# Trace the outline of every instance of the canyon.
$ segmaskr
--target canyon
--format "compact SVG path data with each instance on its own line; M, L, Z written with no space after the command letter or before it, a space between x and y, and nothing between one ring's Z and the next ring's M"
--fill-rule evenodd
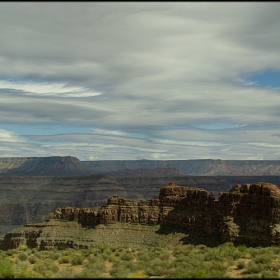
M221 192L217 200L213 194L201 188L184 187L171 183L161 188L158 195L152 199L136 201L115 195L109 198L106 204L89 208L65 207L57 208L50 216L46 222L26 225L6 234L0 244L0 248L4 250L25 246L42 249L74 247L89 248L96 242L104 242L112 246L123 246L128 243L133 246L142 246L145 239L145 232L149 225L149 231L153 232L152 242L160 234L171 237L167 233L171 227L173 232L181 232L180 243L190 243L189 236L213 236L221 242L232 242L236 244L245 244L251 246L265 246L280 245L280 191L277 185L265 182L238 184L231 188L229 192ZM134 235L125 236L124 230L130 233L134 231ZM151 240L146 240L147 246Z
M26 224L45 222L51 212L60 207L95 207L105 204L108 198L115 195L136 201L153 199L167 182L172 181L178 185L205 189L218 197L220 192L228 192L235 184L245 184L249 182L267 182L280 186L279 168L280 161L232 161L210 160L158 161L154 160L108 161L82 161L74 157L55 157L4 158L0 158L0 235L4 235L10 231Z

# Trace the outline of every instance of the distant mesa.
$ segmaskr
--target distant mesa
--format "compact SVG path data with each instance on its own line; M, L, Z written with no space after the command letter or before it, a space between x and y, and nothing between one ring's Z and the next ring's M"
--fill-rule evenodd
M280 160L232 160L210 159L184 160L118 160L80 161L78 158L70 156L65 157L55 156L51 157L12 157L0 158L0 174L51 175L76 175L99 174L105 174L118 177L125 176L135 177L148 176L152 177L165 176L280 176Z

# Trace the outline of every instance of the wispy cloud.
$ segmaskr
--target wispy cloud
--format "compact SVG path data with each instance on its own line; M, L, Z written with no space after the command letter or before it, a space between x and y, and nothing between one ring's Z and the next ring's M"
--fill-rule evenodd
M89 90L89 89L83 87L79 87L67 85L62 83L41 82L25 81L18 81L0 80L0 90L15 91L19 92L26 95L48 96L57 97L76 97L80 98L99 95L102 93L97 93Z

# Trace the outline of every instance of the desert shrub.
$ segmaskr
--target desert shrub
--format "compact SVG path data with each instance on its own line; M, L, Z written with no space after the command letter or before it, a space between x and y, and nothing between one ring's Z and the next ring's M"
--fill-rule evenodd
M50 271L54 273L58 271L59 269L58 267L53 260L49 259L46 260L42 262L48 271Z
M34 256L38 257L37 258L42 260L46 258L47 256L47 252L45 251L38 251L34 253Z
M77 249L71 248L67 247L69 248L67 248L63 250L59 250L63 253L61 254L65 256L67 255L70 255L75 254L76 250Z
M120 259L124 261L129 261L134 259L134 257L132 253L129 253L125 251L126 252L124 252L120 255Z
M248 247L244 244L240 244L236 247L240 252L245 253L248 251Z
M109 260L113 254L111 250L107 249L105 250L101 253L99 255L102 259L107 260Z
M192 258L188 255L177 255L176 258L176 263L190 263L191 259Z
M10 249L8 250L7 251L7 255L9 256L13 256L14 254L18 254L17 253L16 249Z
M22 251L29 251L29 249L27 245L22 245L18 247L17 250Z
M224 254L222 252L221 248L213 248L207 252L204 256L204 261L218 260L222 260L224 258Z
M227 261L223 261L219 260L220 261L212 261L206 264L205 262L205 266L207 265L208 267L209 272L211 270L226 270L229 265Z
M214 270L207 271L207 273L205 273L205 277L210 278L214 278L212 279L219 278L225 278L226 274L226 270L212 269Z
M74 255L71 260L71 264L74 265L81 265L84 259L85 258L81 255Z
M263 266L260 264L254 263L256 262L251 261L248 265L245 271L244 270L244 274L253 274L251 273L255 274L261 272L263 270Z
M36 248L32 248L31 251L32 254L36 253L38 250Z
M126 268L124 264L122 265L118 265L113 267L109 272L111 276L111 277L116 278L127 278L129 274L131 271L127 268Z
M67 255L62 256L59 260L58 259L59 263L63 264L61 263L70 263L71 261L71 256Z
M232 256L234 260L236 260L240 259L243 255L244 254L237 249L236 249L232 252Z
M53 260L57 260L61 257L61 253L56 251L55 251L51 252L51 254L49 256L49 258Z
M137 255L137 259L140 261L147 262L151 260L150 253L149 255L149 250L146 248L141 249L140 251L138 251Z
M275 255L279 255L280 253L280 247L278 246L274 246L273 245L272 250Z
M110 262L115 262L119 260L119 257L118 257L113 254L111 254L107 256L106 260Z
M188 273L188 269L187 269L182 266L178 267L173 267L167 270L166 273L165 277L170 278L186 278L186 276Z
M38 278L43 277L43 275L31 270L28 270L27 268L27 264L24 262L18 262L14 267L14 274L13 278Z
M270 264L273 258L273 255L265 253L264 254L260 254L255 256L254 259L255 262L259 264L259 263L264 264Z
M34 255L32 255L28 257L28 261L32 264L33 264L38 261L38 258Z
M165 261L169 261L171 256L169 252L167 251L162 251L159 255L159 259Z
M33 267L33 270L37 273L41 274L41 275L45 276L45 275L47 272L47 268L44 264L43 262L39 261L40 262L36 262Z
M268 270L261 273L261 278L277 278L275 279L279 278L279 273L276 271L272 271Z
M208 249L209 248L205 245L201 244L201 245L196 246L196 249L200 250L201 251L207 251ZM191 244L190 244L189 244L185 246L193 249L195 248L195 246Z
M169 267L166 262L159 259L160 258L154 258L156 259L152 259L148 265L145 270L145 273L149 276L164 276L169 268Z
M27 260L28 256L24 253L22 252L18 254L18 260L23 261Z
M76 275L73 270L74 269L68 268L67 269L59 271L55 276L57 277L55 278L65 278L63 279L69 278L73 278L77 277L77 278L81 275Z
M198 269L187 272L184 272L186 273L182 276L185 278L209 278L209 276L205 271L204 269L198 268Z
M244 260L239 260L237 264L238 269L242 269L245 268L246 265Z
M13 264L14 266L13 262L5 259L1 259L0 262L0 278L14 278L14 273Z
M86 264L85 268L89 271L92 270L105 271L106 267L105 265L105 261L103 259L99 258L96 257L94 261L90 261Z
M103 272L98 270L87 268L86 268L78 275L80 279L81 278L102 278L103 276Z

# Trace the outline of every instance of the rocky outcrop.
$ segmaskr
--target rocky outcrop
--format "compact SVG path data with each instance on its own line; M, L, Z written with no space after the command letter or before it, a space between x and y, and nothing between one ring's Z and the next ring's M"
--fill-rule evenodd
M60 176L0 175L0 235L3 235L16 228L25 224L43 222L48 218L49 213L53 212L56 208L68 206L82 208L86 207L88 208L106 204L108 197L115 195L128 199L132 199L137 201L150 199L158 195L160 190L168 181L172 181L181 186L198 187L214 193L218 197L219 193L228 191L235 185L239 183L244 184L248 182L263 181L272 183L280 186L280 176L260 176L256 177L250 176L192 176L158 177L112 177L102 174L96 174L94 175Z
M261 182L253 184L239 184L234 187L228 192L224 192L220 194L218 199L211 193L201 188L183 187L170 183L161 189L158 196L149 200L142 200L137 202L133 200L125 199L119 196L113 196L107 200L107 204L91 208L83 208L69 207L59 208L50 214L50 220L72 221L77 223L83 227L93 227L100 224L109 225L120 223L124 224L159 225L163 228L173 228L179 231L183 229L192 232L202 233L206 235L213 234L220 238L223 242L230 241L239 244L243 243L255 246L261 246L280 245L280 190L276 185L269 183ZM2 248L12 248L24 243L24 239L29 241L25 243L31 244L28 227L14 234L12 232L6 235L2 243ZM32 236L33 244L37 243L33 240L40 236L40 233L36 234L33 229ZM47 224L38 225L38 232Z

